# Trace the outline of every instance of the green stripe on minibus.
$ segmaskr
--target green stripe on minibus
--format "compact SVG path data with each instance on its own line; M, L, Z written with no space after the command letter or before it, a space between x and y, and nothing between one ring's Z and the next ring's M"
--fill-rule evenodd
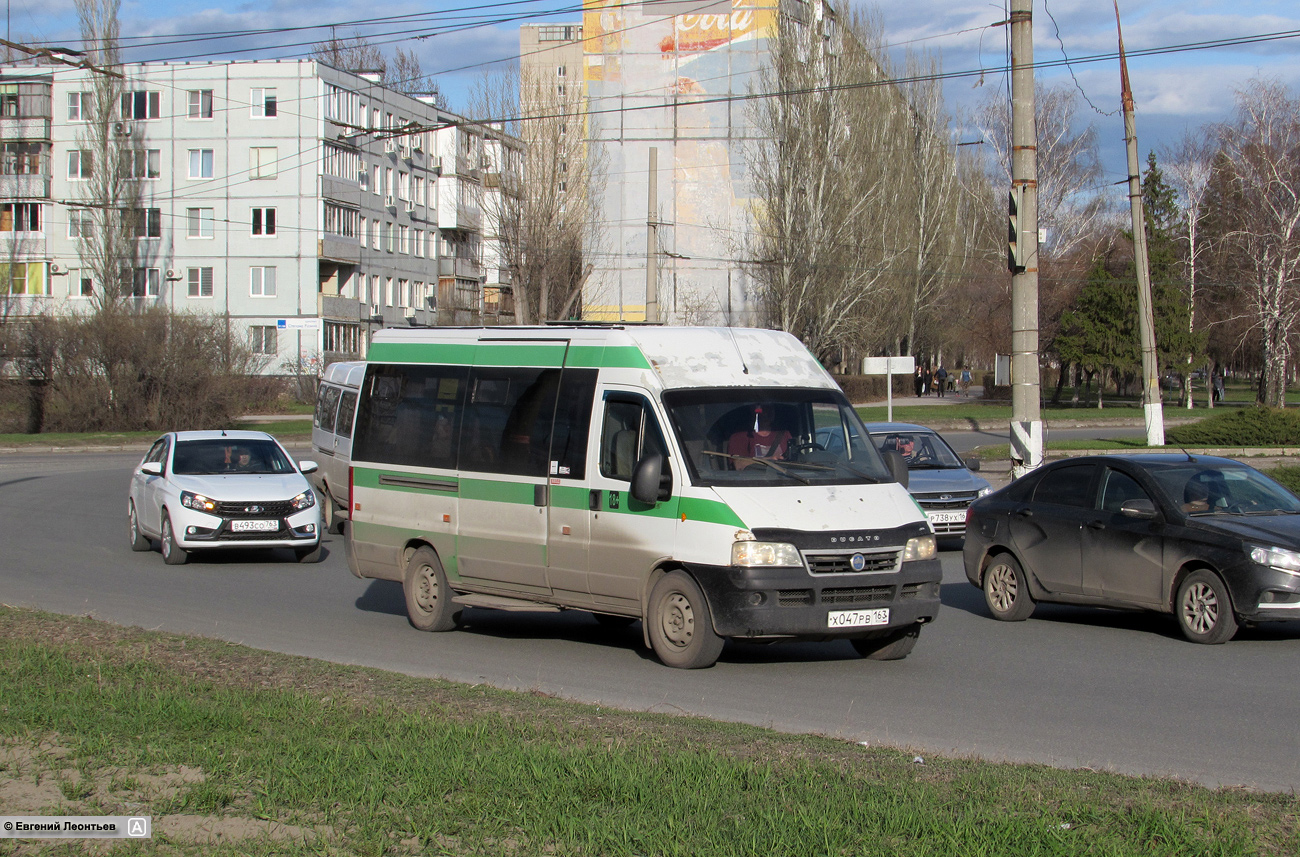
M746 525L729 505L719 501L700 498L684 497L680 499L679 512L687 519L748 529Z
M460 482L459 498L471 500L500 502L523 505L533 505L537 482L516 482L500 480L479 479L463 477Z
M605 346L571 345L566 352L563 341L552 343L373 343L368 351L368 363L391 363L513 367L557 367L564 365L576 368L624 368L649 369L650 365L638 347L632 346L609 347Z

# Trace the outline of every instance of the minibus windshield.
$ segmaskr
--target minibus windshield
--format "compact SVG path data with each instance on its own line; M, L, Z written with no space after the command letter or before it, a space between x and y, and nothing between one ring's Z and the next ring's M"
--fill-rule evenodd
M713 388L667 391L662 397L695 484L715 486L754 486L875 483L893 480L850 404L836 390L785 388Z

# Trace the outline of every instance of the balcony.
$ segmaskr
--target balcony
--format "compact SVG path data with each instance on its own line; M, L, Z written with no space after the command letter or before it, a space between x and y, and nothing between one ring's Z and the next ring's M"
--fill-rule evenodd
M318 313L321 318L344 321L355 321L368 317L369 313L367 307L356 299L335 295L319 294L318 299Z
M342 202L353 206L357 205L360 198L360 185L358 181L351 181L330 175L320 175L321 196L325 199Z
M21 140L51 142L51 119L47 117L19 117L5 116L0 118L0 138L9 141Z
M51 181L48 176L37 174L20 174L18 175L0 175L0 197L20 199L50 199L51 193Z
M478 280L480 276L480 265L474 260L444 257L438 260L438 272L440 277L453 277L460 279Z
M330 233L326 233L318 241L318 258L338 262L350 264L359 264L361 255L360 243L354 238L348 238Z

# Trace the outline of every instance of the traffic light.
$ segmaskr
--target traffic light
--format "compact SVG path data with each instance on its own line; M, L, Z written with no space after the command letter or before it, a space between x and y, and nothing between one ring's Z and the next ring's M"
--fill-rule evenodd
M1023 185L1014 185L1009 193L1008 208L1008 267L1013 273L1022 270L1026 267L1026 261L1028 254L1028 245L1023 239L1023 234L1020 223L1020 216L1023 205Z

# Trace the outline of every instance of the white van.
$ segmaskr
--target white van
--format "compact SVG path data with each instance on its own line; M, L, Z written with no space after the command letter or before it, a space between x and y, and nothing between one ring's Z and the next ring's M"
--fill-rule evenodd
M365 371L365 362L335 362L326 368L318 387L318 397L313 419L312 443L316 461L320 467L311 476L312 485L323 496L325 520L330 532L338 533L340 521L347 519L347 492L353 425L360 385Z
M771 330L582 325L565 327L387 330L374 336L358 405L349 488L348 563L355 576L403 582L410 623L420 630L452 630L466 606L516 610L584 609L610 625L642 620L646 642L670 667L708 667L718 659L725 638L764 642L795 638L848 638L861 655L883 660L905 657L938 610L941 574L932 527L905 488L903 461L882 459L837 383L794 336ZM837 434L835 452L819 439Z

